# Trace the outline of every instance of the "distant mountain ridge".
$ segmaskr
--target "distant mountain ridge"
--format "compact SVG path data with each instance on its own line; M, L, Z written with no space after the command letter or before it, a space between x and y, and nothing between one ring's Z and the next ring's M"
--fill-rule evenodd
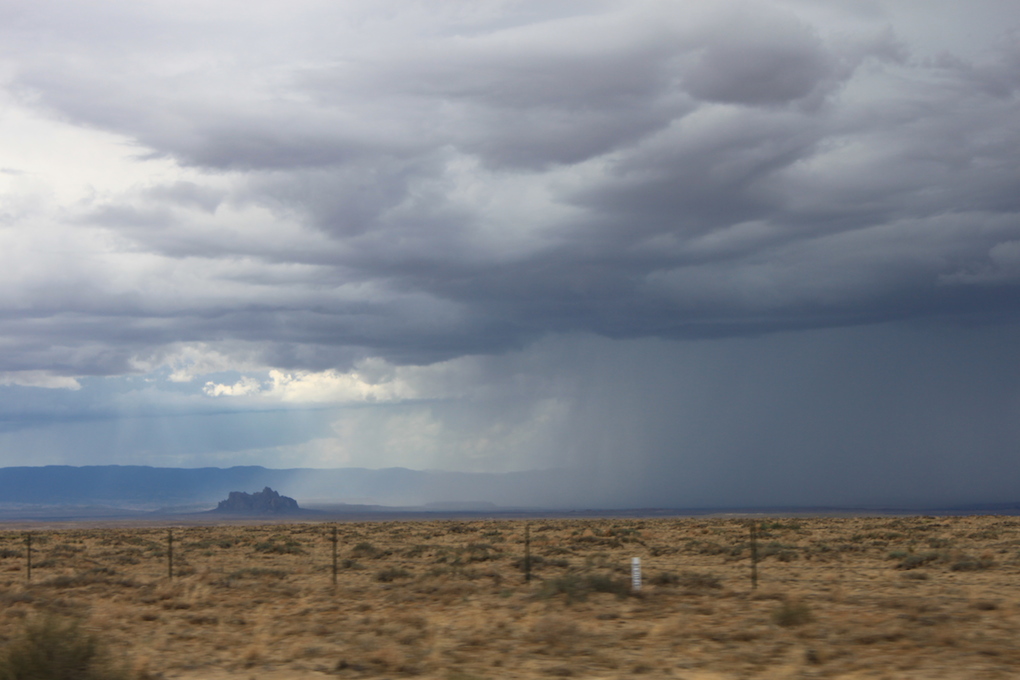
M200 513L211 509L234 490L268 488L282 489L309 509L300 511L310 515L322 512L365 514L398 509L432 512L499 512L536 509L588 514L609 510L642 509L653 514L753 513L789 514L872 513L999 514L1020 515L1019 502L932 504L928 505L808 506L687 505L681 500L667 505L651 502L590 504L594 494L578 471L561 469L500 473L476 473L412 470L404 468L372 469L356 468L315 469L311 468L273 469L256 466L224 468L168 468L108 465L104 466L49 466L0 468L0 517L23 517L74 518L85 513L95 517L143 511L155 511Z
M313 499L320 502L341 502L350 499L382 505L413 506L431 504L491 504L503 507L568 506L579 501L579 495L568 492L574 479L565 469L502 473L474 473L414 470L403 468L370 469L358 468L315 469L311 468L273 469L256 466L189 468L108 465L88 466L62 466L0 467L0 504L51 505L106 505L153 508L203 504L214 507L232 491L270 487L281 490L298 499Z

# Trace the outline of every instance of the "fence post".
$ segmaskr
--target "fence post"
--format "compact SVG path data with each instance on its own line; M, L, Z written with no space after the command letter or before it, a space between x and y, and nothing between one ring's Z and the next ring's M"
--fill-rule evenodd
M168 578L172 580L173 576L173 542L172 529L168 529Z
M632 557L631 562L631 586L634 593L640 592L642 585L641 562L639 557Z
M31 532L26 532L25 538L26 542L26 551L27 573L27 580L31 582L32 574L32 536Z
M337 571L338 565L337 556L337 548L338 542L337 527L334 525L332 529L332 583L334 587L337 585Z
M752 590L757 589L758 583L758 573L757 569L758 557L758 529L756 521L752 521L750 527L750 540L751 562L751 578Z
M525 554L524 559L525 581L530 583L531 577L531 565L530 542L530 524L526 524L525 529Z

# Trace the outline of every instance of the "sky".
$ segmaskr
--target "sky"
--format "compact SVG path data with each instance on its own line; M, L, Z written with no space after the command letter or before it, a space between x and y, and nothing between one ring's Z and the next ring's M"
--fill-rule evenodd
M385 467L490 472L569 468L591 505L673 506L1020 502L1020 5L1010 0L705 0L239 1L35 0L0 3L0 465L133 464L162 466Z

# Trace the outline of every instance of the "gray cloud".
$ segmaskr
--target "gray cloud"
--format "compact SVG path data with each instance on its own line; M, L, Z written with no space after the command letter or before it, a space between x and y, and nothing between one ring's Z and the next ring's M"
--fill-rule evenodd
M747 489L779 459L806 479L851 477L876 500L895 496L894 479L909 472L913 454L886 465L878 453L912 440L912 451L932 450L947 477L959 472L955 450L985 445L989 471L1015 441L1005 408L1014 394L995 382L992 365L968 355L969 380L947 368L954 346L974 351L1012 333L1020 303L1020 69L1019 16L1009 7L977 1L964 13L953 3L656 2L454 3L426 8L399 2L221 4L200 15L167 7L43 0L30 6L0 8L3 126L11 154L0 177L0 383L70 387L85 376L146 376L160 384L190 360L191 400L160 394L152 404L204 413L202 374L225 386L267 384L268 371L351 371L370 359L434 369L407 401L332 417L369 450L398 446L378 432L423 424L435 437L414 451L434 464L494 469L499 455L558 465L605 461L626 503L680 471L674 442L691 441L697 480L714 489L740 459ZM908 386L931 372L951 397L925 397L895 425L873 395L916 396ZM805 372L798 359L815 351L837 365L841 346L856 366ZM618 461L629 441L651 476L635 473L632 490ZM513 375L530 385L513 405L491 395L514 384ZM98 382L86 380L67 413L84 412ZM694 376L683 391L659 384L673 370ZM484 391L439 389L450 373ZM509 413L503 440L481 425ZM810 451L844 441L825 466ZM847 396L817 383L858 385ZM490 457L470 458L483 440L491 443ZM988 434L962 433L966 422L980 422ZM247 439L230 450L243 457L255 446ZM590 373L614 376L578 389ZM812 422L791 434L778 424ZM278 446L311 446L295 435ZM679 422L668 413L679 403L687 412ZM911 364L914 351L940 358ZM630 361L639 377L618 374Z
M80 43L39 60L27 49L15 82L60 115L134 138L142 147L208 171L231 170L231 181L202 187L202 176L104 199L86 219L133 241L134 247L179 258L249 258L277 265L240 274L213 272L201 291L176 290L169 333L185 338L239 337L281 343L280 329L296 343L358 346L405 362L518 347L546 332L592 331L619 337L684 337L954 314L962 298L1011 303L1007 279L970 279L967 292L957 291L961 273L989 268L992 249L1017 237L1015 226L998 216L1016 213L1016 102L1009 94L1016 46L1007 40L975 62L946 53L934 60L910 61L908 49L881 20L855 34L838 33L763 2L681 12L666 5L606 6L594 13L537 16L493 28L490 19L451 35L441 16L411 35L399 20L379 24L379 43L362 36L350 46L295 43L295 27L285 22L279 41L295 50L285 62L270 50L236 63L203 51L213 68L170 67L196 48L174 21L158 29L162 36L151 53L128 34L143 17L124 14L121 41L145 57L126 64L110 46ZM274 241L224 226L223 207L264 209L293 232ZM90 306L125 312L127 324L147 311L124 304L137 296L90 290ZM227 29L228 42L264 35L266 25L227 28L215 18L194 28L200 33ZM345 283L366 286L372 294L336 302L321 292ZM298 279L275 273L285 265L304 268ZM446 332L427 321L441 308Z

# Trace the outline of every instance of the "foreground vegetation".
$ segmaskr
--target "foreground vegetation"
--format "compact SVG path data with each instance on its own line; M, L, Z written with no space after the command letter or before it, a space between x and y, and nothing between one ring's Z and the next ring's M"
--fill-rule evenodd
M525 560L525 521L458 521L179 527L173 529L173 578L168 578L168 529L129 527L39 529L32 532L32 573L29 581L24 529L0 531L0 677L190 678L413 677L459 680L566 677L597 678L1010 678L1020 675L1020 598L1015 590L1020 569L1020 519L997 517L758 519L758 588L752 588L749 530L747 519L537 520L529 521L530 559ZM84 655L90 675L11 674L37 649L71 640L76 644L52 656ZM645 581L639 593L631 590L630 558L641 557ZM337 528L336 586L333 582L333 526Z

